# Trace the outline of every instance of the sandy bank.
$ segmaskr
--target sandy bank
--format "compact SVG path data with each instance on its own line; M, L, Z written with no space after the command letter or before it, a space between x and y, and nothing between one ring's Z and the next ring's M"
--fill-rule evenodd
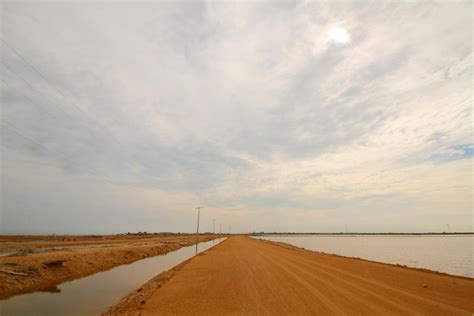
M143 258L164 254L195 243L197 237L190 235L118 235L114 236L0 236L0 265L0 300L18 294L41 290L54 291L56 286L60 283L113 268L120 265L130 263ZM203 235L199 237L200 242L212 240L212 235Z
M178 315L190 314L205 315L248 314L284 315L291 314L310 314L333 315L347 314L376 315L471 315L474 311L474 280L404 267L317 253L282 244L242 237L231 237L214 248L158 276L107 310L104 315L126 314L133 315L171 314Z

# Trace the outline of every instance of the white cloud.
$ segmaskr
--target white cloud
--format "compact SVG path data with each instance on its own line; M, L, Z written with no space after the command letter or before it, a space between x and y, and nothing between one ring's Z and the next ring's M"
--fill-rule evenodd
M445 227L446 215L457 229L471 230L472 181L466 175L472 171L472 151L466 149L472 141L472 56L471 3L375 3L362 7L355 3L207 3L22 3L3 4L2 57L2 124L16 131L2 128L2 230L9 226L10 232L35 230L23 220L39 218L47 207L52 214L62 214L48 230L67 231L66 218L80 217L80 210L86 208L98 218L117 212L116 226L129 231L149 224L152 210L159 209L164 221L161 230L187 230L186 215L195 203L207 205L207 212L242 229L260 222L263 229L273 229L276 224L267 220L284 221L292 214L307 221L293 221L281 230L332 230L351 220L356 231L358 215L365 218L359 229L375 231L389 218L410 218L410 224L395 220L393 230L421 230ZM97 189L86 204L83 190L89 183ZM73 207L68 211L61 195L67 196ZM28 179L24 170L35 170ZM30 62L41 75L24 63ZM9 49L14 47L25 60ZM118 207L116 201L129 201ZM90 230L101 230L91 223Z

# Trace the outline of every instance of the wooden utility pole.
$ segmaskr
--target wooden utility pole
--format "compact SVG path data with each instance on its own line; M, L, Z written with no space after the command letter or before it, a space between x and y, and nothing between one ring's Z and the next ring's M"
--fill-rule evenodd
M197 256L198 250L199 234L199 228L200 214L200 210L202 207L198 206L200 207L196 207L196 208L198 211L197 223L197 227L196 242L195 253Z

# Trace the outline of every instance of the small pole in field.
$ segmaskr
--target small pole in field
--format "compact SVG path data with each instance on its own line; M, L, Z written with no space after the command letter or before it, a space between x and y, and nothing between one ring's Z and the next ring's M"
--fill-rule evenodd
M213 220L213 234L214 236L212 237L215 237L215 221L217 220L213 219L212 222ZM213 247L215 244L215 238L213 238Z
M203 207L196 207L196 208L198 211L197 223L197 227L196 242L195 253L197 256L198 250L199 234L199 227L200 213L200 209Z

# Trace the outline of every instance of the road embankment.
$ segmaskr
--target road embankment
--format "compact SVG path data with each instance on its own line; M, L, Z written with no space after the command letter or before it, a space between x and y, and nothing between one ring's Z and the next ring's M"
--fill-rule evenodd
M232 237L215 247L154 278L107 310L104 315L126 314L131 315L226 315L230 314L249 315L257 314L274 315L302 314L339 315L343 314L354 315L472 315L474 311L474 279L453 276L399 266L312 252L284 244L252 239L247 237Z
M57 291L56 286L61 283L110 269L117 266L130 263L148 257L165 254L183 247L195 244L197 236L187 235L150 235L79 236L0 236L0 278L0 299L4 299L15 295L39 290L46 291ZM217 237L212 235L200 235L199 242L209 241Z

